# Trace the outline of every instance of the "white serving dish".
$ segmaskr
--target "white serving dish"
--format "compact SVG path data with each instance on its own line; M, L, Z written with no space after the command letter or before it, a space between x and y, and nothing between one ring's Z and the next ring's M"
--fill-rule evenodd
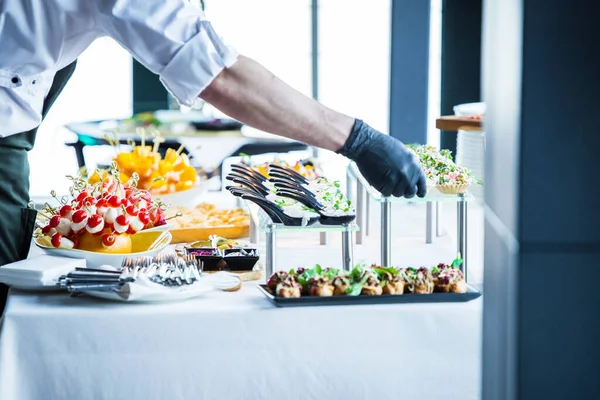
M167 231L165 241L154 250L142 252L125 254L109 254L93 252L76 249L65 249L42 246L34 239L34 243L48 255L81 259L85 259L88 268L99 268L108 265L116 268L120 268L124 259L132 257L148 257L155 256L166 248L170 243L172 239L172 234Z
M165 194L157 194L152 196L156 198L160 198L164 202L168 204L172 207L190 207L196 204L195 199L196 199L207 191L209 185L209 181L199 181L195 186L187 190L183 191Z

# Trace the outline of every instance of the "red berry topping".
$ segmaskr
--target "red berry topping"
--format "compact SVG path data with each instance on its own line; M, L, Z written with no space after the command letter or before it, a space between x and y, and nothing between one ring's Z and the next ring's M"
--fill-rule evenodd
M61 218L61 216L59 215L53 215L49 221L49 225L52 227L56 227L59 225Z
M118 216L117 216L115 220L115 223L120 224L118 225L124 226L128 225L130 222L130 220L126 215L122 214Z
M97 204L97 200L95 197L89 196L88 197L87 196L83 202L83 204L86 206L92 206Z
M88 215L87 211L86 211L82 209L78 210L73 213L72 220L75 223L80 223L84 221L88 216Z
M87 223L88 226L92 228L94 228L98 226L102 223L103 223L103 217L100 215L95 214L90 217Z
M137 216L139 212L136 209L133 205L129 205L126 209L127 214L131 216Z
M83 201L89 194L85 191L81 191L76 198L76 201L79 202Z
M145 211L140 211L138 215L138 219L145 225L146 225L150 222L150 218L147 212Z
M61 217L66 217L69 213L73 211L73 208L69 205L64 205L60 208L60 212L59 212Z
M114 195L110 197L108 201L110 206L111 207L116 208L120 207L121 203L121 199L118 196Z
M104 233L106 234L103 234L101 239L103 246L108 247L110 247L115 244L116 238L117 237L113 234L109 233Z
M57 248L60 247L62 236L60 233L57 232L52 236L51 241L52 245Z
M106 198L100 198L102 199L98 200L97 204L96 204L98 208L103 207L107 208L109 204Z
M47 225L43 227L41 231L43 235L48 235L49 232L53 229L55 229L49 224L47 224Z
M70 240L74 243L73 248L75 249L79 248L80 242L78 236L76 236L74 235Z

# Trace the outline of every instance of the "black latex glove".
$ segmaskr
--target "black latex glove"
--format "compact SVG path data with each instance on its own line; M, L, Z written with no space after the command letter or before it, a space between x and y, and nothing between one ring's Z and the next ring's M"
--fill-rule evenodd
M415 156L406 147L402 142L390 136L382 134L362 121L357 119L350 135L343 148L337 151L355 162L362 174L370 184L384 196L391 196L411 198L416 194L420 197L426 196L426 178Z

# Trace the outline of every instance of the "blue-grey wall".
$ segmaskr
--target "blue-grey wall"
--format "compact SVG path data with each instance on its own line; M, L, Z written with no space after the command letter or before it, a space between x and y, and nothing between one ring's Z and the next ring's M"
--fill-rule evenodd
M486 0L484 10L483 94L488 106L485 124L487 136L486 163L486 209L484 298L483 399L600 399L600 293L598 275L600 268L600 191L595 179L600 169L597 99L600 92L600 55L598 51L600 3L591 1L525 0L494 1Z

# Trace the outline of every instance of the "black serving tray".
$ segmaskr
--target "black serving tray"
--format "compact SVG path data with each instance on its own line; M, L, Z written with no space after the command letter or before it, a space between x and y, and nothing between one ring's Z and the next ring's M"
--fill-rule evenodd
M457 302L465 302L473 300L481 296L481 293L471 285L467 284L468 292L463 294L455 293L409 294L397 295L387 295L371 296L367 295L351 296L335 296L329 297L303 296L299 298L284 298L275 296L268 291L266 285L262 284L257 287L267 298L273 304L278 307L324 306L331 305L379 304L414 303L434 303Z

